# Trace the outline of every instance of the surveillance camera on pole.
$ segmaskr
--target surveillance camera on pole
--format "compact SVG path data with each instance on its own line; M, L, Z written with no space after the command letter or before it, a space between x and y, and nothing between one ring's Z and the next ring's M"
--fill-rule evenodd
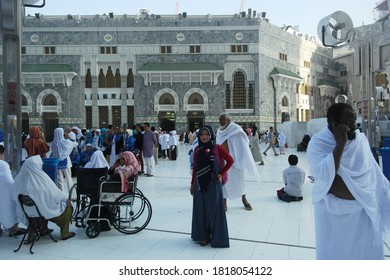
M358 62L354 62L362 65L362 75L364 75L361 87L364 92L366 92L366 97L361 100L362 104L367 101L367 137L372 147L376 136L372 129L375 127L372 123L375 119L374 111L375 107L366 100L376 99L376 92L374 86L374 82L373 73L370 68L372 53L372 40L366 39L354 42L355 38L355 30L351 19L348 14L342 11L337 11L320 20L318 24L317 31L322 43L326 47L336 48L344 44L354 43L359 46L359 51L361 55ZM339 99L335 100L337 103Z

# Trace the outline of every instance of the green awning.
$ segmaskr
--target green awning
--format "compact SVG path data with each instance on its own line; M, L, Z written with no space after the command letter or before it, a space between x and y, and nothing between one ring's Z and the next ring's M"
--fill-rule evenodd
M140 72L174 72L178 71L183 72L201 72L205 71L212 72L219 72L224 70L220 67L215 64L211 63L155 63L157 64L151 63L149 63L144 65L137 71Z
M47 84L51 84L54 86L57 84L62 84L68 86L68 87L72 85L72 80L78 73L74 72L70 65L66 64L22 64L21 79L21 83L24 87L27 84L38 84L42 85ZM4 65L0 64L0 72L3 72ZM3 85L2 75L0 75L0 84Z
M63 73L70 72L74 72L70 65L66 64L22 64L22 72L27 73L52 73L59 72ZM0 64L0 72L3 72L3 66L4 65Z
M301 77L297 74L291 71L284 69L276 67L275 67L270 74L270 76L275 75L282 75L291 77L297 79L304 79Z

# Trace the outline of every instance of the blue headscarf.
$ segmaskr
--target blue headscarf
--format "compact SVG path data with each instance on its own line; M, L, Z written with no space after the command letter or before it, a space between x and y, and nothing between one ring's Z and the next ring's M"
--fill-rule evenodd
M86 134L87 138L86 136L86 144L92 144L93 142L93 137L91 132L89 131L87 131Z
M99 141L100 145L103 145L105 138L106 140L107 134L107 129L105 128L101 128L99 137Z

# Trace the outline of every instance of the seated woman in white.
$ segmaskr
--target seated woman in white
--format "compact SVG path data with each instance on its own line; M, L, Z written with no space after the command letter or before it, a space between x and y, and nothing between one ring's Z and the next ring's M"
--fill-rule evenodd
M16 212L17 207L15 202L12 197L12 190L14 181L12 177L10 168L7 162L0 160L0 183L1 181L0 188L0 223L6 228L8 228L10 238L11 237L23 234L26 232L26 229L17 227L19 222Z
M49 220L57 224L60 228L62 241L75 236L75 233L69 231L69 225L72 213L72 206L66 195L61 191L46 173L42 170L43 162L40 156L38 155L26 159L14 181L13 194L14 201L17 201L17 213L20 219L24 224L28 224L27 218L24 214L18 201L18 195L20 194L29 196L36 204L42 216L47 220ZM30 207L25 208L28 215L34 215L38 217L33 209L29 209ZM29 233L28 241L32 238L33 232Z
M106 167L108 170L109 166L109 165L105 157L101 151L95 151L92 155L90 160L89 162L85 164L84 168L102 168Z

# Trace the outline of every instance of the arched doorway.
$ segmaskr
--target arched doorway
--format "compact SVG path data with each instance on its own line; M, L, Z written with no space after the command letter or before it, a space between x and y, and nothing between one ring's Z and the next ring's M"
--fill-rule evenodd
M173 107L175 103L174 97L169 93L167 92L163 94L162 94L159 99L159 107L161 107L161 109L167 109L167 111L160 111L159 114L159 123L162 130L171 131L175 129L175 127L176 115L174 111L170 111L169 108Z
M176 117L175 112L160 112L159 115L159 121L161 129L164 131L164 130L168 132L174 130L175 130L175 123Z
M194 131L201 127L205 122L205 112L209 110L208 101L208 97L206 93L202 89L198 88L191 88L185 95L183 99L183 110L187 111L188 123L188 127L189 131Z
M43 120L44 120L43 124L43 128L45 136L47 142L51 142L53 140L54 136L54 131L58 126L59 128L59 121L57 112L44 112L43 115ZM51 106L47 108L57 106L57 100L55 96L51 94L50 94L46 96L45 96L42 102L42 103L44 107L42 108L45 108L45 106Z
M189 131L193 132L203 126L204 122L204 112L202 111L192 111L188 113L189 129Z
M202 111L189 111L188 114L188 119L189 131L193 132L200 128L204 123L204 112ZM204 104L204 100L201 94L195 92L188 98L188 102L189 108ZM191 106L194 105L196 105L195 106Z

